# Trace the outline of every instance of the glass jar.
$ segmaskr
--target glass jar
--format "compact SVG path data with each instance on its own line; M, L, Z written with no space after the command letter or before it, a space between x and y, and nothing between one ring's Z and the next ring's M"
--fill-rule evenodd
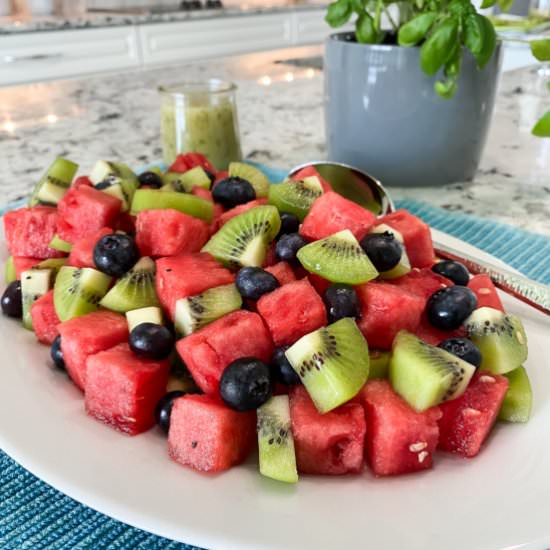
M179 153L198 152L204 154L218 170L225 170L231 161L241 161L241 152L236 103L236 84L215 79L201 82L190 82L168 87L159 88L161 99L161 138L164 162L170 165Z

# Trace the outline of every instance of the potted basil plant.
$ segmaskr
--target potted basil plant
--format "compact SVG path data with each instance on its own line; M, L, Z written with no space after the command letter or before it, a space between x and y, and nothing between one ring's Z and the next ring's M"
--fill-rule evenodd
M485 143L494 105L503 47L490 20L478 12L470 0L337 0L328 6L326 21L333 27L341 27L355 15L355 32L338 32L327 39L325 51L325 113L329 160L352 164L367 171L388 185L407 186L435 186L472 179L477 169ZM541 61L550 60L550 40L538 40L530 43L534 56ZM550 111L539 122L533 131L538 135L550 135ZM385 18L392 30L384 30L382 24ZM494 4L496 0L485 0L484 7Z

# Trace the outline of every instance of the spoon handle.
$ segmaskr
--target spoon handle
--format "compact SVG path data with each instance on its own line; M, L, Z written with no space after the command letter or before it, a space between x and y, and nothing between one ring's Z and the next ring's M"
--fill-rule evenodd
M439 242L434 241L434 246L436 250L436 254L443 259L454 260L463 263L469 270L472 274L487 274L492 280L496 287L537 309L546 315L550 315L550 286L538 283L507 269L479 259L464 252L455 249Z

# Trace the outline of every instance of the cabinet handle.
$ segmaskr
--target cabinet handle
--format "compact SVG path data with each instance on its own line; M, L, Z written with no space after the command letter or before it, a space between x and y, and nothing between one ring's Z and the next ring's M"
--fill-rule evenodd
M63 57L65 55L62 53L55 53L51 54L35 54L18 56L14 55L5 55L1 58L3 63L8 64L21 62L34 61L41 61L45 60L58 59Z

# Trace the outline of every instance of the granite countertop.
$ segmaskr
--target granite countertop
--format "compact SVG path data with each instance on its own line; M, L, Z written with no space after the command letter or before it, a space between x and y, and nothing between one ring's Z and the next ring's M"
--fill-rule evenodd
M305 62L299 67L274 62L291 58L309 59L321 54L319 46L262 53L129 73L0 89L0 150L3 161L0 165L0 207L26 195L56 155L66 156L81 164L81 173L87 173L97 159L123 160L135 167L158 161L161 157L159 138L159 102L156 90L157 85L216 76L234 81L239 85L238 102L244 155L249 159L284 168L325 156L324 140L322 74ZM550 236L550 141L531 137L530 129L535 119L550 106L550 96L546 87L547 77L539 76L537 66L506 73L502 77L495 115L480 169L473 182L452 184L436 191L431 188L392 188L394 198L416 198L449 210L476 214Z

